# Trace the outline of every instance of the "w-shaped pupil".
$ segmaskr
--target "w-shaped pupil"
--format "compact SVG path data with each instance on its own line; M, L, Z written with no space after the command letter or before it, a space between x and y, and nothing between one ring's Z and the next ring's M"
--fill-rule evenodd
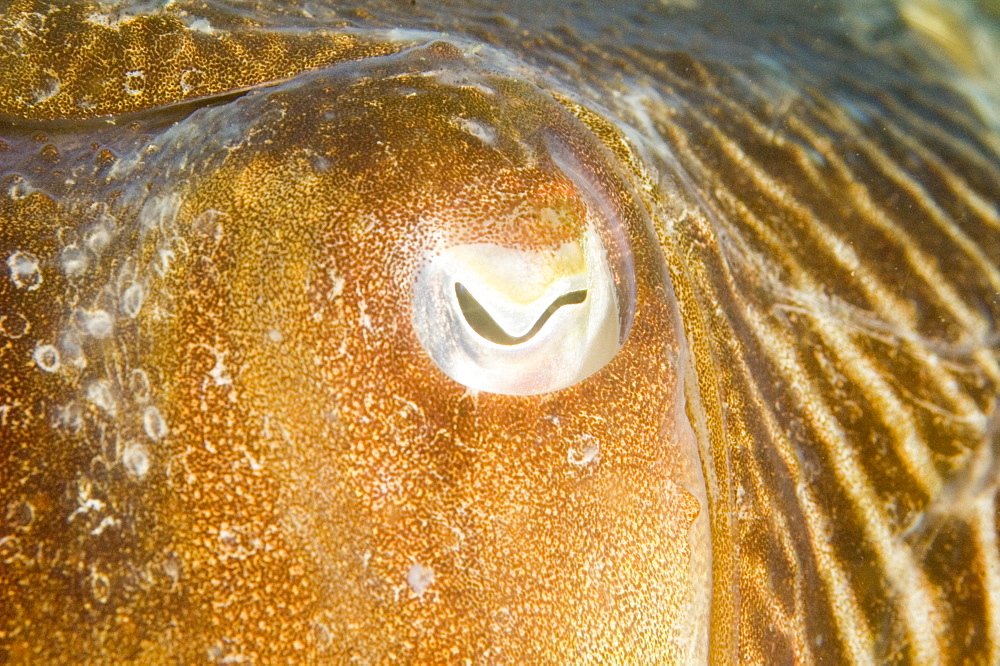
M578 290L567 293L554 300L542 314L528 332L521 336L512 336L503 329L461 283L455 283L455 289L458 303L467 321L474 331L484 338L497 344L509 346L522 343L532 338L555 312L559 308L563 306L583 303L587 295L587 290Z

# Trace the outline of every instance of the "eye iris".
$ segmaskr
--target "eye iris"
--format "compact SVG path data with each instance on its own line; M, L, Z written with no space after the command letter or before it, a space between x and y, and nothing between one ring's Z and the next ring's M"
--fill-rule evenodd
M564 389L592 375L606 365L622 347L622 308L609 253L598 229L592 224L574 241L557 248L513 248L491 243L456 244L441 250L419 271L412 289L414 333L439 369L461 385L480 391L511 395L532 395ZM624 313L631 317L631 303L624 302Z
M512 336L503 329L488 312L472 295L463 284L455 282L455 289L456 297L465 320L474 331L482 337L499 345L510 346L520 344L532 338L544 325L551 316L561 307L583 303L587 296L587 290L577 290L569 292L555 299L542 314L528 332L520 336Z

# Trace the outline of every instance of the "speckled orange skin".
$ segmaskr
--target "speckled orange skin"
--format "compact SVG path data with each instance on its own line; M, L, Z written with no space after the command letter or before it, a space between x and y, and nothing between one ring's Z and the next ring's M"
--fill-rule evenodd
M2 311L24 317L26 332L5 338L0 363L4 399L0 503L7 511L0 590L3 652L11 662L191 663L243 659L258 663L329 661L454 663L469 659L500 663L567 663L632 655L649 660L681 660L706 619L692 610L705 592L708 545L692 537L692 526L705 510L695 495L700 475L691 432L681 409L679 319L661 255L625 178L628 156L614 129L577 108L585 123L531 83L479 70L475 57L439 42L364 70L319 72L213 110L243 136L228 149L180 168L169 144L140 154L136 162L103 164L96 146L93 182L109 186L104 201L51 197L42 191L0 197L0 255L21 251L38 259L42 283L31 292L0 282ZM588 169L620 215L635 255L636 313L630 336L618 356L597 375L555 394L525 397L470 393L436 368L417 341L410 322L410 286L427 254L456 243L486 241L524 249L554 248L578 234L586 205L571 181L544 156L543 136L555 137ZM115 217L114 240L83 279L63 277L57 267L67 242L86 244L86 215ZM83 341L77 364L64 353L55 373L33 362L34 350L68 332ZM455 123L456 118L472 118L497 130L497 145L485 145ZM425 72L449 67L497 90L445 84ZM113 314L114 333L106 337L88 333L86 316L96 308ZM143 301L134 319L122 314L127 288L143 284ZM407 580L415 564L434 575L425 590ZM561 227L542 220L544 207L560 211ZM597 459L580 462L580 451L597 445ZM144 451L148 470L128 456Z

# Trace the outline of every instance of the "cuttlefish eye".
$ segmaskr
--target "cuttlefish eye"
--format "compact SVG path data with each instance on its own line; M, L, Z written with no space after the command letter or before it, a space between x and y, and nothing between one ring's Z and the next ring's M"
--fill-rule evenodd
M601 369L619 351L631 323L634 287L629 253L609 253L593 222L584 229L579 239L546 249L518 249L491 243L458 244L442 251L421 271L413 290L413 324L419 340L439 368L452 379L473 389L503 394L537 394L565 388ZM611 256L620 261L613 271Z
M419 211L408 253L417 255L409 281L411 322L418 342L440 371L466 388L498 394L533 395L564 389L598 372L616 355L628 336L635 310L636 277L627 221L643 217L613 157L582 120L567 107L526 80L471 65L451 47L442 43L430 48L423 71L378 76L382 82L405 82L385 95L381 115L390 103L410 110L400 123L411 128L394 145L399 154L419 154L423 163L451 154L451 174L433 171L421 186L432 195L408 198L403 205ZM373 171L366 187L385 178L383 171ZM384 118L373 116L364 127L384 123ZM375 150L388 143L379 137ZM374 78L359 77L362 86Z

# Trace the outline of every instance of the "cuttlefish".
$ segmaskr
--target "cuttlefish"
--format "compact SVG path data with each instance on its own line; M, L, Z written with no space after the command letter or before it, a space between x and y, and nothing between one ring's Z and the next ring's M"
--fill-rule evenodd
M658 3L300 2L267 3L182 0L160 4L13 0L0 20L0 663L997 663L1000 659L998 392L1000 385L1000 51L990 7L916 0L888 3L665 0Z

